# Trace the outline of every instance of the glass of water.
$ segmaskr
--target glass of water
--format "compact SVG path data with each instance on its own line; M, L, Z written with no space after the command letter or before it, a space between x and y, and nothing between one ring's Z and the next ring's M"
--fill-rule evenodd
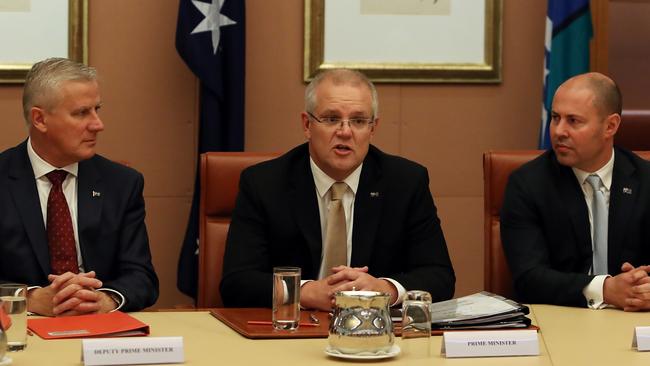
M301 271L300 267L273 267L273 298L272 319L273 327L278 330L294 330L298 328L300 317L300 293Z
M431 320L430 307L432 300L431 295L425 291L414 290L412 291L407 291L403 298L402 309L402 345L404 353L409 355L415 358L430 357L431 353L430 336L431 338Z
M20 351L26 348L27 340L27 286L23 284L6 283L0 285L0 304L5 314L9 316L11 326L5 330L7 341L7 351Z

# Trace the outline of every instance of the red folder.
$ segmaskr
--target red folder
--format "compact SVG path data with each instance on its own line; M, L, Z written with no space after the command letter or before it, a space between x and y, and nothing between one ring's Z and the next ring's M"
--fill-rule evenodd
M6 313L2 307L0 307L0 328L3 330L7 330L11 325L11 319ZM1 300L0 303L1 305Z
M125 313L116 311L110 313L48 318L28 319L28 328L34 333L45 339L81 338L102 337L147 336L150 331L148 325L140 321Z

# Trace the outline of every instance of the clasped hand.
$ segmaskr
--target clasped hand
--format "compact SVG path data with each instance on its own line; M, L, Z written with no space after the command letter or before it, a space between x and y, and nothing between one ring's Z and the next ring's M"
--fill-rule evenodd
M626 261L621 267L622 273L612 277L609 277L605 280L603 294L605 303L621 308L625 311L635 311L650 310L650 277L648 273L650 266L646 265L635 267Z
M395 302L397 298L397 290L391 282L383 279L376 278L369 274L367 266L359 267L339 266L332 268L332 274L320 280L312 281L305 283L301 289L301 305L305 308L316 309L326 311L330 311L334 303L334 294L340 291L357 290L365 290L383 292L391 295L391 303Z
M34 289L29 292L29 299L28 303L29 311L42 315L51 316L64 316L106 312L115 309L117 304L105 293L97 290L103 286L102 281L96 278L96 272L89 272L76 274L69 272L59 275L48 274L49 286Z

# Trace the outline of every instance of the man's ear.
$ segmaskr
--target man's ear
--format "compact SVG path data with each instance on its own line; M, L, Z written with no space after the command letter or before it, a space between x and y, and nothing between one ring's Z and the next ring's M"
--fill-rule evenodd
M30 125L39 131L43 132L47 132L46 114L43 108L37 107L32 107L30 110Z
M376 128L378 127L380 121L379 117L376 117L374 121L371 126L371 137L376 132Z
M308 115L306 112L302 112L301 115L301 122L304 135L307 140L310 140L311 134L311 132L309 128L310 120Z
M621 118L620 114L616 113L613 113L606 117L605 124L606 124L605 129L605 133L607 137L613 137L616 133L619 127L621 122Z

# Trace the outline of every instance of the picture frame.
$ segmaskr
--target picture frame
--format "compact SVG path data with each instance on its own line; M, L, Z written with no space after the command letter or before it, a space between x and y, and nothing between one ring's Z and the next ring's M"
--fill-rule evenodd
M35 62L50 57L66 57L79 62L87 63L87 54L88 32L87 28L88 10L87 0L3 0L0 10L1 25L4 36L3 47L0 51L0 83L23 83L28 72Z
M397 1L383 0L305 0L304 29L304 60L303 77L305 82L309 81L321 70L336 68L349 68L359 70L375 82L400 83L501 83L501 58L502 0L430 0ZM448 14L424 15L420 13L407 13L414 10L417 5L425 4L435 11L434 6L446 1ZM372 13L372 1L378 2L388 10L384 13Z

